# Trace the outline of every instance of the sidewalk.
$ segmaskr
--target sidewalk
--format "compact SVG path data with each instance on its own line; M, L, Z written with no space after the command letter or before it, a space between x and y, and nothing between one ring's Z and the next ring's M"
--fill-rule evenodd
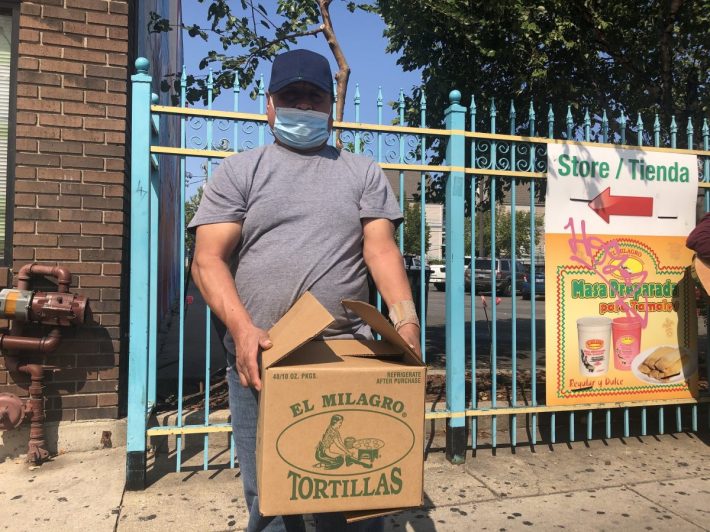
M509 449L484 450L469 458L464 466L449 465L441 448L430 449L425 466L425 507L387 517L387 530L428 531L509 531L537 529L675 531L710 530L710 464L707 437L685 434L619 440L537 446L534 452L522 446L513 454ZM23 531L51 530L57 532L78 530L107 531L209 531L242 530L247 520L237 470L221 469L201 471L201 452L187 462L185 472L156 472L156 481L143 492L123 492L125 448L59 455L51 462L31 471L25 463L7 462L0 464L0 530Z

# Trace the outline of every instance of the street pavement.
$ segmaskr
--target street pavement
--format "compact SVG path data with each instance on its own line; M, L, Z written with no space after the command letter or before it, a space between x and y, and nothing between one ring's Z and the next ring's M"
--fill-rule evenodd
M562 444L511 449L477 450L475 457L470 451L465 465L451 465L444 457L441 434L436 436L427 450L425 465L425 506L386 517L387 531L515 531L564 529L586 531L679 531L710 530L708 499L710 492L710 467L707 436L682 433L671 435ZM49 530L53 532L74 531L214 531L243 530L247 520L238 470L212 464L207 471L201 470L201 452L186 459L182 473L175 473L173 462L156 459L150 472L151 484L142 492L123 491L125 447L79 453L62 454L37 469L20 462L10 461L0 464L0 529L16 532Z

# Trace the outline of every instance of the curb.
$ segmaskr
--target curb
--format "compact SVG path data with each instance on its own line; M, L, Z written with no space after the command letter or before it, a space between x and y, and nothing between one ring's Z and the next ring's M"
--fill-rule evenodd
M51 455L63 454L69 452L80 452L91 451L104 448L103 436L106 431L110 432L110 442L112 447L126 447L126 418L116 420L99 420L48 422L44 423L45 437L48 449ZM20 428L9 431L0 432L0 462L20 458L26 454L29 439L30 423L24 423Z

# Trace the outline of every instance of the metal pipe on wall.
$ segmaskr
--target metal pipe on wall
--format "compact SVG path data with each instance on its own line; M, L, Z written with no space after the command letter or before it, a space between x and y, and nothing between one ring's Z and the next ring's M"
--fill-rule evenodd
M30 396L28 403L27 414L31 414L30 439L28 445L27 461L37 464L45 460L49 455L44 437L44 425L43 366L39 364L35 364L24 362L14 355L5 355L5 366L11 372L17 372L24 373L30 376L31 382L29 389ZM48 353L53 352L60 345L61 337L60 329L54 328L47 336L40 338L31 338L0 334L0 350L10 349L14 351Z
M44 275L56 278L58 283L58 292L63 293L67 293L71 282L71 272L66 268L58 266L53 266L34 263L23 265L18 273L18 289L23 290L29 290L31 278L32 275Z
M87 315L88 299L68 292L71 281L71 272L63 267L32 263L23 266L19 271L17 290L7 289L0 292L0 317L13 319L10 334L0 333L0 350L5 353L5 366L11 372L28 374L31 380L26 410L18 415L17 404L13 397L5 397L0 405L0 423L13 428L20 425L23 417L31 415L30 439L28 445L27 462L38 464L47 459L49 455L44 437L44 417L43 377L44 367L40 364L20 360L19 353L32 353L47 354L56 350L61 342L61 333L58 327L84 323ZM58 292L31 292L31 281L33 275L43 275L57 278ZM39 338L22 336L22 323L26 321L51 325L52 329L46 336Z

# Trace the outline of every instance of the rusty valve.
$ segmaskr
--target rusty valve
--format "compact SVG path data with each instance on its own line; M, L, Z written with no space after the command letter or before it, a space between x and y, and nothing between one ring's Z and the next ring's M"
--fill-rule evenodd
M31 363L24 359L25 353L46 354L55 351L61 342L60 327L83 324L91 313L86 297L70 293L71 271L62 267L32 263L24 265L18 273L17 289L8 288L0 290L0 318L13 320L9 334L0 331L0 348L4 356L6 368L11 372L25 373L30 377L29 398L24 401L11 394L0 394L0 430L16 429L26 417L30 417L30 439L28 445L27 461L38 464L47 459L49 454L44 437L44 416L43 376L44 368L41 364ZM57 292L41 292L31 290L31 277L38 275L50 276L57 279ZM38 338L23 335L23 324L30 322L51 325L52 329L44 337Z
M12 394L0 393L0 430L11 430L18 427L22 422L26 415L24 404L20 398Z
M83 324L85 320L85 314L87 303L86 297L66 292L33 292L28 290L12 289L2 289L0 293L0 318L12 319L24 322L33 322L50 325L66 326Z

